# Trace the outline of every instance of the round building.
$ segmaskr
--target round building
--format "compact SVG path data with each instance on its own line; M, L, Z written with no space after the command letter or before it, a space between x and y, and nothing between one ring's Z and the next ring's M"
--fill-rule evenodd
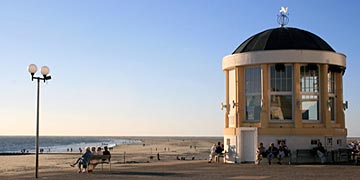
M315 147L320 141L328 151L346 146L347 129L345 127L343 96L343 82L342 78L346 67L346 56L335 51L328 43L318 36L310 32L301 29L288 27L279 27L261 32L247 39L230 55L224 57L222 63L222 69L225 74L226 81L225 114L224 143L228 153L228 161L235 162L250 162L255 161L255 153L259 142L263 142L266 147L271 143L279 144L282 140L292 151L298 149L309 149Z

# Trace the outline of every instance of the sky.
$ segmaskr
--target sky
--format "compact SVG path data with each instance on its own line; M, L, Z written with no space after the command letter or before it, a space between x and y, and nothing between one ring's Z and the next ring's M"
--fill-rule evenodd
M40 85L40 135L112 136L223 136L224 112L220 110L220 103L225 101L225 76L221 69L222 58L230 54L247 38L264 30L278 27L276 19L281 6L289 7L289 27L295 27L315 33L326 41L338 52L347 55L347 67L344 77L344 100L349 101L349 109L345 111L348 136L360 136L360 111L359 78L360 57L359 36L360 24L359 1L353 0L344 1L312 0L255 0L251 1L229 0L224 1L208 0L76 0L0 0L0 84L0 135L35 135L36 117L36 82L32 81L26 67L33 63L40 67L45 65L50 68L51 80Z

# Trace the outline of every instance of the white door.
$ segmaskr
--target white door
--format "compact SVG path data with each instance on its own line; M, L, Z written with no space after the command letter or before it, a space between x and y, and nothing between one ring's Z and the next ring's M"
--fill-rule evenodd
M241 145L243 152L243 161L248 162L254 162L255 160L255 152L256 150L254 149L255 145L254 139L255 141L255 131L242 131L242 147Z

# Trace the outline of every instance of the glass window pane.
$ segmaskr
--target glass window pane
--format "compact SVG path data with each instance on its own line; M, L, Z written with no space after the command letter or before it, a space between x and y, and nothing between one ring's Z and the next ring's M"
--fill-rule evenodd
M301 73L301 82L302 104L302 119L305 120L311 120L316 121L320 119L319 116L319 67L315 65L311 65L311 68L307 65L303 65L300 67Z
M287 79L287 87L286 91L292 91L292 79Z
M319 92L319 69L316 65L316 68L314 69L309 70L308 66L307 65L303 65L300 69L301 73L300 72L301 78L301 91L304 92Z
M331 71L328 73L328 92L331 93L335 93L335 73Z
M316 96L303 96L302 105L302 119L305 120L319 120L319 104L318 97Z
M284 71L276 71L275 66L276 65L272 65L270 68L270 76L271 74L270 81L271 91L276 92L287 92L292 91L292 66L290 65L286 65Z
M246 120L249 121L259 121L260 119L260 114L262 109L261 106L261 95L258 95L254 96L246 96Z
M331 121L335 121L335 116L336 118L335 113L335 97L329 97L329 103L328 101L329 105L328 103L329 108Z
M261 93L261 67L246 67L245 70L245 92L246 94L255 93Z
M271 119L274 120L292 120L292 96L290 95L271 95L270 105L271 113Z
M245 67L245 92L246 100L245 98L246 108L246 120L251 121L258 121L260 120L261 106L261 69L260 65L255 67Z

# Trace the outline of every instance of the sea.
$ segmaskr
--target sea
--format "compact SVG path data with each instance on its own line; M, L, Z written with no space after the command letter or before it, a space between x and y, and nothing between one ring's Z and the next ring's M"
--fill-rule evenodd
M86 146L93 147L98 147L98 146L102 147L106 146L110 147L110 148L120 144L131 144L140 142L139 140L135 140L127 139L123 137L92 137L60 136L39 136L39 149L44 153L55 152L59 153L64 152L79 152L81 147L82 151ZM35 136L0 136L0 153L21 153L25 152L30 153L35 153Z

